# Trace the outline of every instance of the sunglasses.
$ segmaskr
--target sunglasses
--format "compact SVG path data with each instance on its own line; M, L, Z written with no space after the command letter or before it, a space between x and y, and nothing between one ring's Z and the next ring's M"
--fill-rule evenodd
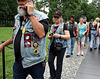
M59 19L59 17L55 16L53 17Z

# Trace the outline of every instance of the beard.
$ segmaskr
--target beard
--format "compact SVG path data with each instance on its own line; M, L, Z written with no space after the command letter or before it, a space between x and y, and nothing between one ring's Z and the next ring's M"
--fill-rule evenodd
M19 15L21 16L25 16L27 13L24 6L18 6L17 10Z

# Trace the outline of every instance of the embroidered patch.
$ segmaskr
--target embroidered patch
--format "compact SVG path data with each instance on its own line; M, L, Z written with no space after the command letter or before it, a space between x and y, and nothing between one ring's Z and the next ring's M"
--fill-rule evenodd
M62 34L63 30L61 29L60 28L59 33Z
M38 20L40 16L38 15L34 17L37 19Z
M23 35L25 32L25 28L23 28L22 33Z
M26 43L25 41L25 47L31 47L31 42L27 41Z
M19 26L19 22L18 18L16 22L17 26Z
M39 44L38 42L34 42L33 45L34 48L38 48Z
M38 49L34 49L33 52L35 55L39 54L39 50Z
M32 39L33 43L35 41L40 41L39 37L34 33L32 33Z
M24 47L28 47L26 48L31 47L31 43L32 35L30 34L24 34Z

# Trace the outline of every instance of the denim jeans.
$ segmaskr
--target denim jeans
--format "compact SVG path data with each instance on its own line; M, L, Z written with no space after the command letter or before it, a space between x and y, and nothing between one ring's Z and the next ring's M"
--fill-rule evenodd
M38 64L32 66L28 68L23 68L22 66L22 62L20 61L16 62L15 62L13 66L13 79L26 79L27 75L30 74L31 75L33 79L44 79L43 75L44 73L45 68L42 64L42 62Z
M56 78L57 79L61 79L61 74L62 70L63 60L66 48L64 48L60 51L58 51L54 49L55 50L50 50L49 52L49 56L48 61L50 72L51 79ZM55 70L54 61L56 56L57 56L56 67L56 68Z
M85 36L85 43L87 43L88 37L89 36Z
M97 32L98 31L92 30L91 31L91 39L90 44L90 48L93 48L93 42L94 44L94 48L97 48L97 36L95 36Z
M67 50L67 55L71 55L72 51L73 53L75 41L75 37L71 37L71 38L67 40L68 49Z

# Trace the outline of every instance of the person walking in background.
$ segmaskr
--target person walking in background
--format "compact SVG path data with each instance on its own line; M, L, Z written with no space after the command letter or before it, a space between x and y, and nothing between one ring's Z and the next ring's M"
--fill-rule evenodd
M48 31L48 19L47 15L42 12L39 11L35 9L35 5L33 0L17 0L18 4L18 13L15 17L15 22L13 30L13 36L8 40L2 44L0 46L0 52L2 51L3 47L7 46L8 45L13 43L13 48L15 57L15 61L13 67L13 79L26 79L27 75L30 74L33 79L44 79L44 74L43 76L45 68L46 51L46 35Z
M62 68L64 53L65 55L66 45L67 39L71 38L70 37L69 31L67 25L65 24L64 23L60 12L58 11L56 11L53 16L53 22L56 23L52 25L50 31L50 33L48 35L48 39L50 39L50 41L48 47L49 53L48 62L50 70L50 78L48 79L61 79L61 76ZM54 61L56 56L57 56L56 67L56 68L55 70Z
M84 48L85 36L86 31L87 33L87 28L86 24L83 23L83 18L80 18L80 21L78 25L79 34L78 37L78 51L77 55L78 57L81 53L82 57L84 54L83 50ZM81 45L81 46L80 47L80 45Z
M75 22L75 16L73 14L70 18L70 21L66 22L66 23L68 26L70 33L70 39L67 40L68 49L67 50L66 58L68 58L72 55L73 55L74 46L75 42L75 38L77 34L76 30L77 26L77 22Z
M91 19L89 25L89 41L91 41L91 29L93 21L93 19Z
M100 53L100 17L99 20L99 42L98 53Z
M85 44L87 44L89 32L89 23L87 21L87 17L83 17L83 23L87 25L87 31L85 35Z
M92 48L93 48L93 43L94 43L94 49L97 49L97 35L98 35L98 31L99 31L99 18L96 18L92 24L92 27L91 27L91 41L90 41L90 51L92 51ZM94 42L93 42L94 41Z

